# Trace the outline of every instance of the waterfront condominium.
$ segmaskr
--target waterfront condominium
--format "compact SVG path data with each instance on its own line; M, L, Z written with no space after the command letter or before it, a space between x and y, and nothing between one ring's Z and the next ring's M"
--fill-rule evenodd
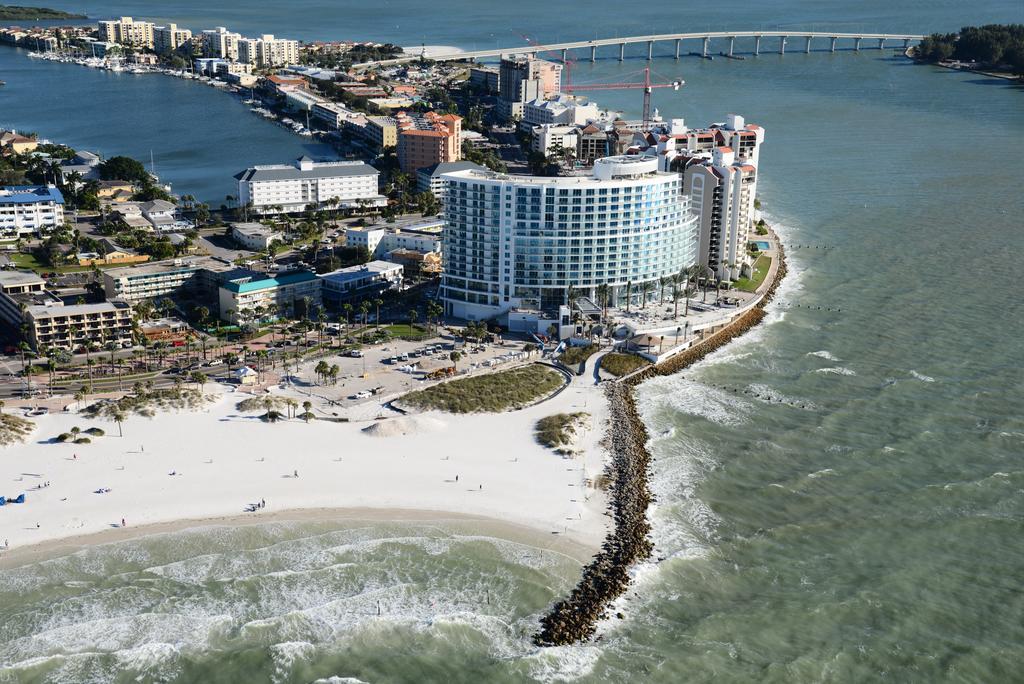
M507 118L523 115L524 103L557 95L561 89L561 79L562 65L524 55L514 55L501 59L498 83L499 96L498 107L499 114Z
M293 213L312 209L329 208L348 209L386 206L387 200L378 190L378 171L371 166L362 162L315 162L305 155L289 165L268 165L251 167L235 176L239 186L238 201L243 206L249 205L257 214Z
M154 49L154 23L144 21L134 21L132 17L121 17L116 20L106 20L98 22L99 39L104 42L134 47Z
M313 316L312 309L321 305L321 280L316 274L309 271L297 271L272 277L251 276L232 280L219 287L219 314L221 319L236 324L258 321L276 314L288 316Z
M64 225L64 197L54 185L45 186L0 186L0 238L15 238L26 235L44 235Z
M422 115L401 112L396 115L397 127L397 156L401 169L407 173L415 173L420 169L438 164L459 161L461 157L461 117L453 114L438 115L432 111Z
M294 40L276 38L270 34L265 34L256 39L242 38L237 41L237 61L244 63L251 64L259 68L267 68L284 66L298 63L298 41Z
M239 33L229 31L224 27L202 30L203 47L205 56L225 59L237 62L238 58L239 41L243 39Z
M503 316L514 309L553 311L566 303L569 287L597 302L597 288L608 286L610 305L639 301L640 286L676 274L696 261L697 226L678 173L659 171L657 158L618 156L596 160L591 176L549 177L515 176L474 169L447 174L443 246L444 272L442 292L447 315L474 320Z
M175 23L170 23L165 26L156 26L153 30L153 49L156 53L161 54L172 52L191 41L192 37L192 32L187 29L181 29Z
M658 157L662 169L680 172L684 181L684 192L689 196L692 209L699 219L700 231L698 261L708 266L721 279L734 280L745 272L747 263L746 240L754 221L760 146L764 142L765 129L755 124L747 124L742 116L729 114L725 122L700 129L688 129L682 119L676 119L658 136L658 143L644 152Z

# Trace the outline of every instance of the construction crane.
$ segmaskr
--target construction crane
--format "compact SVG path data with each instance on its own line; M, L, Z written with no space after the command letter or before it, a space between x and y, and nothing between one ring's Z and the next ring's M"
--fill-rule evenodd
M650 79L650 67L645 67L643 71L644 78L643 82L595 83L563 86L562 91L569 92L595 90L630 89L643 89L643 102L642 117L644 128L648 128L652 120L651 113L651 98L652 90L656 88L671 88L677 91L685 82L681 79L663 83L652 83Z

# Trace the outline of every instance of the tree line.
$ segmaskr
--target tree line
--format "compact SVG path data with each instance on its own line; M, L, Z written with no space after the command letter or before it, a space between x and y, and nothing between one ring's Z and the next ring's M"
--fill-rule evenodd
M1006 65L1019 74L1024 74L1024 24L994 25L975 27L963 27L959 32L943 34L935 33L926 37L915 50L917 58L931 62L937 62L952 59L963 61L973 61L992 66Z

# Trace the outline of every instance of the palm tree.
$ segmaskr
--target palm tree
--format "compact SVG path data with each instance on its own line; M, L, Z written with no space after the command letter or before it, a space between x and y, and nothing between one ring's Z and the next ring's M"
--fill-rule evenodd
M117 423L119 430L119 437L123 437L123 433L122 424L125 419L125 414L120 411L115 411L112 416L112 419Z
M370 303L365 300L359 303L359 310L363 318L363 327L365 328L368 324L368 313L371 307Z
M660 303L664 305L664 298L665 289L671 282L671 278L663 276L659 277L660 297Z
M629 313L630 309L632 290L632 281L627 281L626 288L626 312Z
M642 310L647 306L648 295L655 287L653 281L645 281L641 283L642 303Z
M460 352L456 351L452 351L449 355L449 359L451 360L456 371L457 371L457 364L461 356Z
M375 313L376 317L375 322L375 326L378 330L380 327L380 308L384 303L382 299L378 298L373 301L375 308Z
M311 412L312 407L312 403L308 400L301 403L304 410L303 418L307 424L310 418L314 415Z
M674 305L674 318L678 318L678 300L680 296L682 296L683 292L676 283L672 286L671 290L671 294L673 299Z
M350 318L353 311L353 305L350 303L346 303L342 306L345 316L346 322L346 326L350 326L351 322Z
M337 379L340 372L340 368L337 364L330 365L330 367L328 372L332 386L337 383Z
M607 308L610 288L608 284L602 282L596 289L597 296L602 305L602 319L607 318Z
M415 328L415 327L419 314L417 309L414 308L409 311L410 328Z

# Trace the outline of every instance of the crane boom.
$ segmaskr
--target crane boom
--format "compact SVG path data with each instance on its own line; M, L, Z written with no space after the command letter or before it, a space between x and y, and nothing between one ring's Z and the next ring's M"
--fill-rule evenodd
M677 91L685 82L681 79L665 83L652 83L650 79L650 67L644 67L644 82L598 83L587 85L569 85L563 86L562 90L568 92L591 90L634 89L643 89L643 123L646 128L651 123L651 91L656 88L672 88Z

